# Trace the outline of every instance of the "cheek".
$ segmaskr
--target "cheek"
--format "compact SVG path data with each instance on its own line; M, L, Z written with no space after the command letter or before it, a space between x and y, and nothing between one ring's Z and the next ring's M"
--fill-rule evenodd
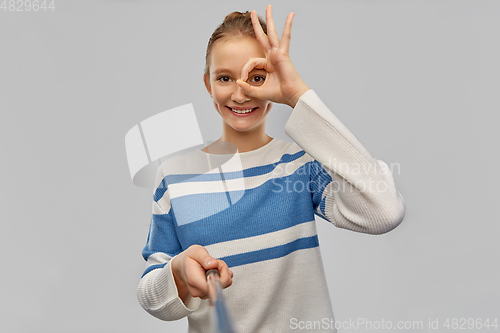
M226 93L222 87L222 90L219 86L219 88L215 89L212 90L214 101L219 102L224 102L225 99L227 99L227 91Z
M224 97L219 88L219 90L212 90L212 97L214 105L218 113L222 115L221 110L222 109L224 108L226 103L226 99Z

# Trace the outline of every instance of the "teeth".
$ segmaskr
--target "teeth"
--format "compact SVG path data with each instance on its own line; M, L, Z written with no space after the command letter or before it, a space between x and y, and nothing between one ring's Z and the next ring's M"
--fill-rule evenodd
M237 110L231 108L232 111L236 113L242 114L251 112L253 109Z

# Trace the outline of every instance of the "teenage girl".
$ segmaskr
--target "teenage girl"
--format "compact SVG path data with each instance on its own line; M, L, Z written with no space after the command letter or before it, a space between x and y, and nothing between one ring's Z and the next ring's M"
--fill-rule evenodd
M374 159L356 138L331 112L311 88L301 80L289 57L289 49L294 12L289 14L280 40L274 26L270 4L266 9L266 23L253 12L229 14L212 35L208 43L203 81L223 124L223 132L219 140L236 144L242 167L239 173L227 173L226 182L233 176L243 181L237 190L244 191L240 199L223 208L206 215L236 192L220 191L220 180L203 174L196 178L197 183L174 180L190 172L164 164L159 168L153 204L153 212L148 241L142 253L148 264L138 287L138 299L144 309L161 320L174 320L187 316L190 332L209 332L208 292L205 271L215 268L219 270L227 302L238 332L286 332L305 329L309 332L335 332L334 319L319 248L314 215L320 216L336 226L363 233L378 234L388 232L401 223L405 210L403 198L395 187L391 172L385 163ZM274 103L288 104L293 110L284 130L295 141L290 143L268 136L265 131L266 118ZM209 146L190 155L194 158L211 153Z

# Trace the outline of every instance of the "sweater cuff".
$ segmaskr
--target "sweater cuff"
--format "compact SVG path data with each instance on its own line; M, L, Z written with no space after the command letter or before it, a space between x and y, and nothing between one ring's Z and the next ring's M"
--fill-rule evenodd
M161 285L166 285L167 293L168 293L167 300L172 298L175 303L179 303L179 311L188 311L187 315L196 310L200 304L201 300L200 298L194 298L189 293L184 304L182 300L179 296L178 291L173 274L171 267L171 259L164 268L165 274L161 274L158 278L157 282ZM176 309L173 306L172 309Z
M199 306L201 302L201 298L195 298L190 295L187 296L185 304L178 295L178 291L171 267L171 259L164 267L152 271L145 276L145 277L153 272L152 280L148 279L145 287L147 291L150 287L155 291L152 293L145 293L153 297L147 300L142 300L141 304L146 311L158 318L164 320L175 320L180 319L194 312Z

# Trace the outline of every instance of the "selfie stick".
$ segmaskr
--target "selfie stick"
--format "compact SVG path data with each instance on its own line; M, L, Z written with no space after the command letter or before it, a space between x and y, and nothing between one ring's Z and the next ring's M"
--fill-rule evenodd
M218 269L211 269L206 272L207 279L209 291L210 305L215 307L216 321L217 321L215 333L236 333L228 311L226 303L222 293L222 287L220 281L220 275Z

